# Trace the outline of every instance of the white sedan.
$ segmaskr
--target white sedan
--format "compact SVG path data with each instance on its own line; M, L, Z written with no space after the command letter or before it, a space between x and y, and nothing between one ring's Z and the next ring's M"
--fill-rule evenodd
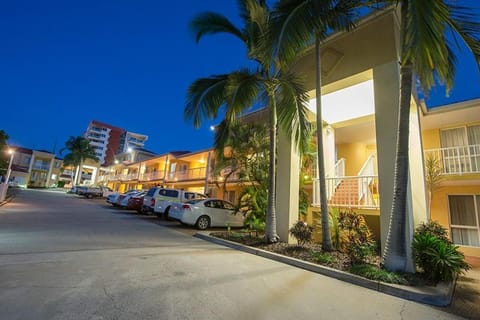
M228 226L235 227L242 227L244 224L244 216L240 213L236 213L233 204L224 200L208 198L210 199L197 199L182 203L174 203L171 207L168 213L168 217L179 221L182 223L189 225L195 225L198 229L203 230L209 227L224 227Z

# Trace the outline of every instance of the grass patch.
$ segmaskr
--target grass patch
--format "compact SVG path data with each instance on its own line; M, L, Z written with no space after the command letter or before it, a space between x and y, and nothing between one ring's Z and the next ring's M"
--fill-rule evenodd
M385 270L372 265L366 264L358 264L351 266L349 271L354 274L373 280L380 281L388 283L397 284L408 285L409 282L403 275Z
M312 252L312 256L315 262L324 265L330 265L334 262L335 258L331 255L329 253L323 252Z

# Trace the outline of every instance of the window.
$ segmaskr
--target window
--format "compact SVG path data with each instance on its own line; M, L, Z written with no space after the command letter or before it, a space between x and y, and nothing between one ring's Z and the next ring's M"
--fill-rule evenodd
M233 190L229 190L231 191L227 191L227 200L233 203L235 202L235 191Z
M442 150L442 159L445 170L448 173L480 172L480 125L476 125L474 126L468 126L449 129L441 130L440 134Z
M166 189L161 189L159 192L160 195L163 196L175 198L179 197L178 196L178 190Z
M223 204L224 208L228 210L235 210L235 209L233 205L231 203L227 202L224 201Z
M479 212L480 206L480 195L449 195L449 206L451 230L451 237L453 242L458 245L475 246L480 246L480 229L479 224L480 216Z

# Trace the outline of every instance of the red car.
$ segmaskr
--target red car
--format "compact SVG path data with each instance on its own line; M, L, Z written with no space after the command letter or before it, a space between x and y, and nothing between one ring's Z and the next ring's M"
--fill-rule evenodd
M142 209L144 197L146 193L144 192L142 192L142 193L136 196L132 197L128 200L128 203L126 208L130 210L135 210L139 213L142 213Z

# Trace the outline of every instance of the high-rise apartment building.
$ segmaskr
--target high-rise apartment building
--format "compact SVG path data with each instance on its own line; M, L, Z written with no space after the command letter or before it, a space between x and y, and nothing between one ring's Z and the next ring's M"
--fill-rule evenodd
M95 148L96 153L102 165L109 165L114 163L115 158L115 154L127 152L130 148L134 149L143 148L145 142L149 137L146 135L130 132L125 129L94 120L90 122L90 123L85 133L85 138L89 140L91 145Z

